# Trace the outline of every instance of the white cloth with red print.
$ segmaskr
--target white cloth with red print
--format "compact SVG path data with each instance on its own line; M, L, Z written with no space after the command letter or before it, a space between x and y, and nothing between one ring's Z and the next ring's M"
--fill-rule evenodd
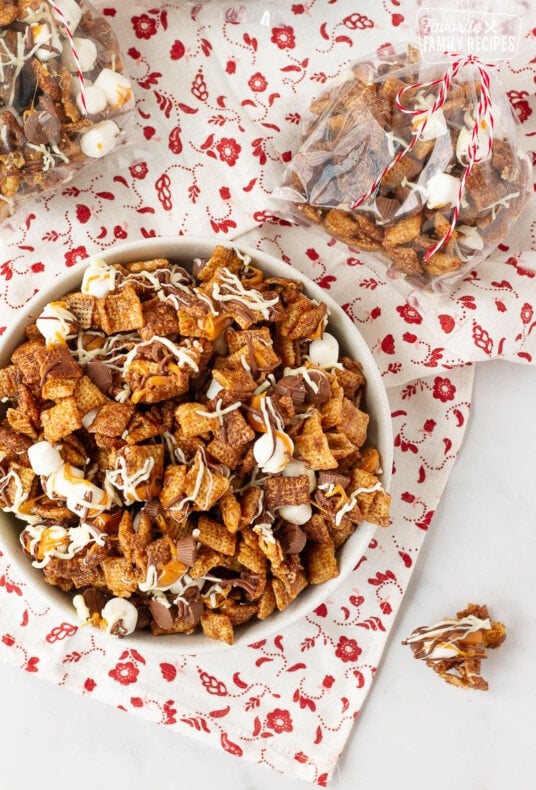
M32 294L86 257L121 240L183 234L233 239L285 259L324 287L345 308L369 342L388 388L395 435L392 526L377 531L366 553L332 596L298 624L266 641L220 654L179 657L164 639L158 664L119 640L67 622L16 577L8 556L0 551L0 657L42 677L197 738L237 756L324 786L328 782L371 685L393 622L462 441L471 401L473 362L499 357L531 364L536 353L536 275L536 222L533 204L497 253L456 289L450 304L433 319L424 319L404 302L372 257L354 254L316 229L296 228L275 219L269 198L297 144L299 124L311 98L352 61L382 45L413 40L415 7L387 0L357 10L353 0L309 0L303 3L271 3L280 9L271 25L261 25L253 13L237 25L202 11L192 20L191 7L178 2L135 4L117 2L97 3L117 30L136 91L138 119L143 145L88 171L63 190L29 205L20 225L5 240L0 266L0 328L6 326ZM533 88L536 64L527 60L501 69L509 100L521 120L529 151L536 137Z

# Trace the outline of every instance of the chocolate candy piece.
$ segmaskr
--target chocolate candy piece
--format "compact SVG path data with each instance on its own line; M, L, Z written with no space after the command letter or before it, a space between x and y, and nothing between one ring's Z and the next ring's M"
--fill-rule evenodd
M87 375L96 386L105 394L109 393L113 384L113 373L109 367L99 360L93 359L87 365L85 371Z
M24 132L28 141L33 144L38 145L53 143L57 143L60 137L61 129L61 122L57 116L45 109L36 109L25 114L24 125Z
M164 629L169 629L173 627L174 619L172 610L155 599L152 599L149 605L150 611L154 621L160 627Z
M282 397L286 396L290 396L292 400L295 404L300 405L304 403L306 395L306 388L303 376L299 375L289 375L281 378L277 383L275 388L275 392Z
M177 554L178 560L188 566L193 565L197 556L197 548L195 540L190 535L177 541L176 545L177 549Z
M299 554L305 546L307 539L305 532L297 525L288 523L283 526L277 533L277 537L285 554Z
M341 474L334 472L321 470L318 475L318 486L321 487L332 485L340 485L344 490L350 481L350 478Z
M321 405L329 400L331 396L331 390L329 382L326 376L321 371L315 370L310 370L305 379L306 393L307 395L306 402L317 406Z
M16 88L13 100L13 107L17 113L21 114L31 103L34 98L37 86L35 72L31 65L27 63L22 69L18 77Z

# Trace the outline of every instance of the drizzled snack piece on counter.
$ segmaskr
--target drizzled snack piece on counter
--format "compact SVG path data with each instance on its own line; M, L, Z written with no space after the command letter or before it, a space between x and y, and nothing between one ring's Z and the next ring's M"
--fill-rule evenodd
M433 625L420 627L414 630L410 636L401 643L411 647L414 657L423 661L447 682L462 688L470 688L487 691L489 685L481 675L481 661L487 657L487 650L499 647L506 638L506 630L504 624L490 619L487 606L481 605L469 604L466 609L457 613L456 618L447 618Z
M46 305L0 374L0 396L7 406L0 424L0 502L27 524L21 532L21 547L49 583L71 593L80 619L120 637L144 628L156 635L199 631L231 644L235 627L285 608L310 584L320 584L339 575L338 549L363 521L388 525L390 497L382 488L380 454L367 440L369 416L365 399L366 384L359 361L344 356L329 329L327 306L308 297L300 281L264 276L249 257L217 246L208 260L195 260L191 272L164 259L110 265L94 259L86 269L80 289Z
M54 4L32 0L27 2L1 3L0 13L0 222L10 216L24 199L63 184L90 161L106 156L123 138L134 107L132 85L124 73L124 65L117 39L107 20L85 0L55 0Z
M390 275L422 288L445 287L445 280L466 273L487 256L505 236L531 195L531 172L529 159L522 147L517 124L506 100L492 80L491 106L478 123L478 135L473 136L481 90L476 70L462 69L447 88L443 105L433 110L440 87L428 84L443 73L421 62L417 50L410 46L407 53L389 54L357 63L310 104L311 117L281 185L275 192L296 219L317 225L355 249L376 253L386 264ZM476 160L467 176L468 155L474 145Z

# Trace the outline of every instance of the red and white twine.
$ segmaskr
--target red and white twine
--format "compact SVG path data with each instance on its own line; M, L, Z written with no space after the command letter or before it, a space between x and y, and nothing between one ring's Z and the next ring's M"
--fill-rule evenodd
M460 178L460 183L449 229L441 239L427 250L423 257L425 262L449 240L457 224L462 203L466 180L474 164L484 160L488 157L492 149L494 124L488 67L475 55L460 56L452 53L451 57L455 58L443 76L429 82L418 82L405 86L398 91L395 100L395 106L399 111L412 116L422 116L423 120L413 134L405 148L400 150L371 185L368 191L354 202L351 207L353 211L363 204L377 191L383 178L415 145L422 136L429 120L433 114L445 104L449 90L459 71L466 66L471 65L478 69L480 85L480 94L471 135L466 154L467 163ZM402 101L403 96L407 91L439 87L434 103L427 109L413 109L404 105ZM484 119L487 121L487 149L484 155L479 154L480 147L479 142Z
M77 76L80 88L80 101L83 110L83 114L87 116L87 110L84 75L82 70L78 53L74 40L74 36L67 19L63 11L56 3L51 0L47 0L50 7L60 19L63 29L68 40L73 58L76 65Z

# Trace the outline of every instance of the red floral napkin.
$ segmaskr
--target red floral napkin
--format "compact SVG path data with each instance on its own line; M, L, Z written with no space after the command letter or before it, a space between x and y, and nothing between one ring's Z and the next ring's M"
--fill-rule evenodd
M535 354L536 224L533 204L494 257L458 286L448 306L425 318L404 302L372 258L356 254L316 230L292 227L274 218L269 199L295 146L299 124L311 97L356 58L383 45L413 38L415 8L382 1L361 14L350 0L313 0L286 5L273 23L264 25L250 16L238 24L203 14L192 20L191 8L181 3L99 4L118 30L136 92L140 130L146 142L131 160L118 160L81 177L58 194L41 198L4 237L1 264L0 328L5 327L32 294L89 255L122 240L183 233L233 239L285 259L330 291L356 322L374 353L388 389L395 435L392 526L378 530L353 572L328 599L299 623L265 641L213 655L178 656L164 639L157 662L125 643L67 621L20 581L0 547L0 658L61 685L148 718L248 760L324 786L328 782L371 685L391 627L461 443L471 404L473 362L499 357L531 363ZM521 66L501 68L509 99L519 116L530 147L536 131L532 89L536 65L527 58Z

